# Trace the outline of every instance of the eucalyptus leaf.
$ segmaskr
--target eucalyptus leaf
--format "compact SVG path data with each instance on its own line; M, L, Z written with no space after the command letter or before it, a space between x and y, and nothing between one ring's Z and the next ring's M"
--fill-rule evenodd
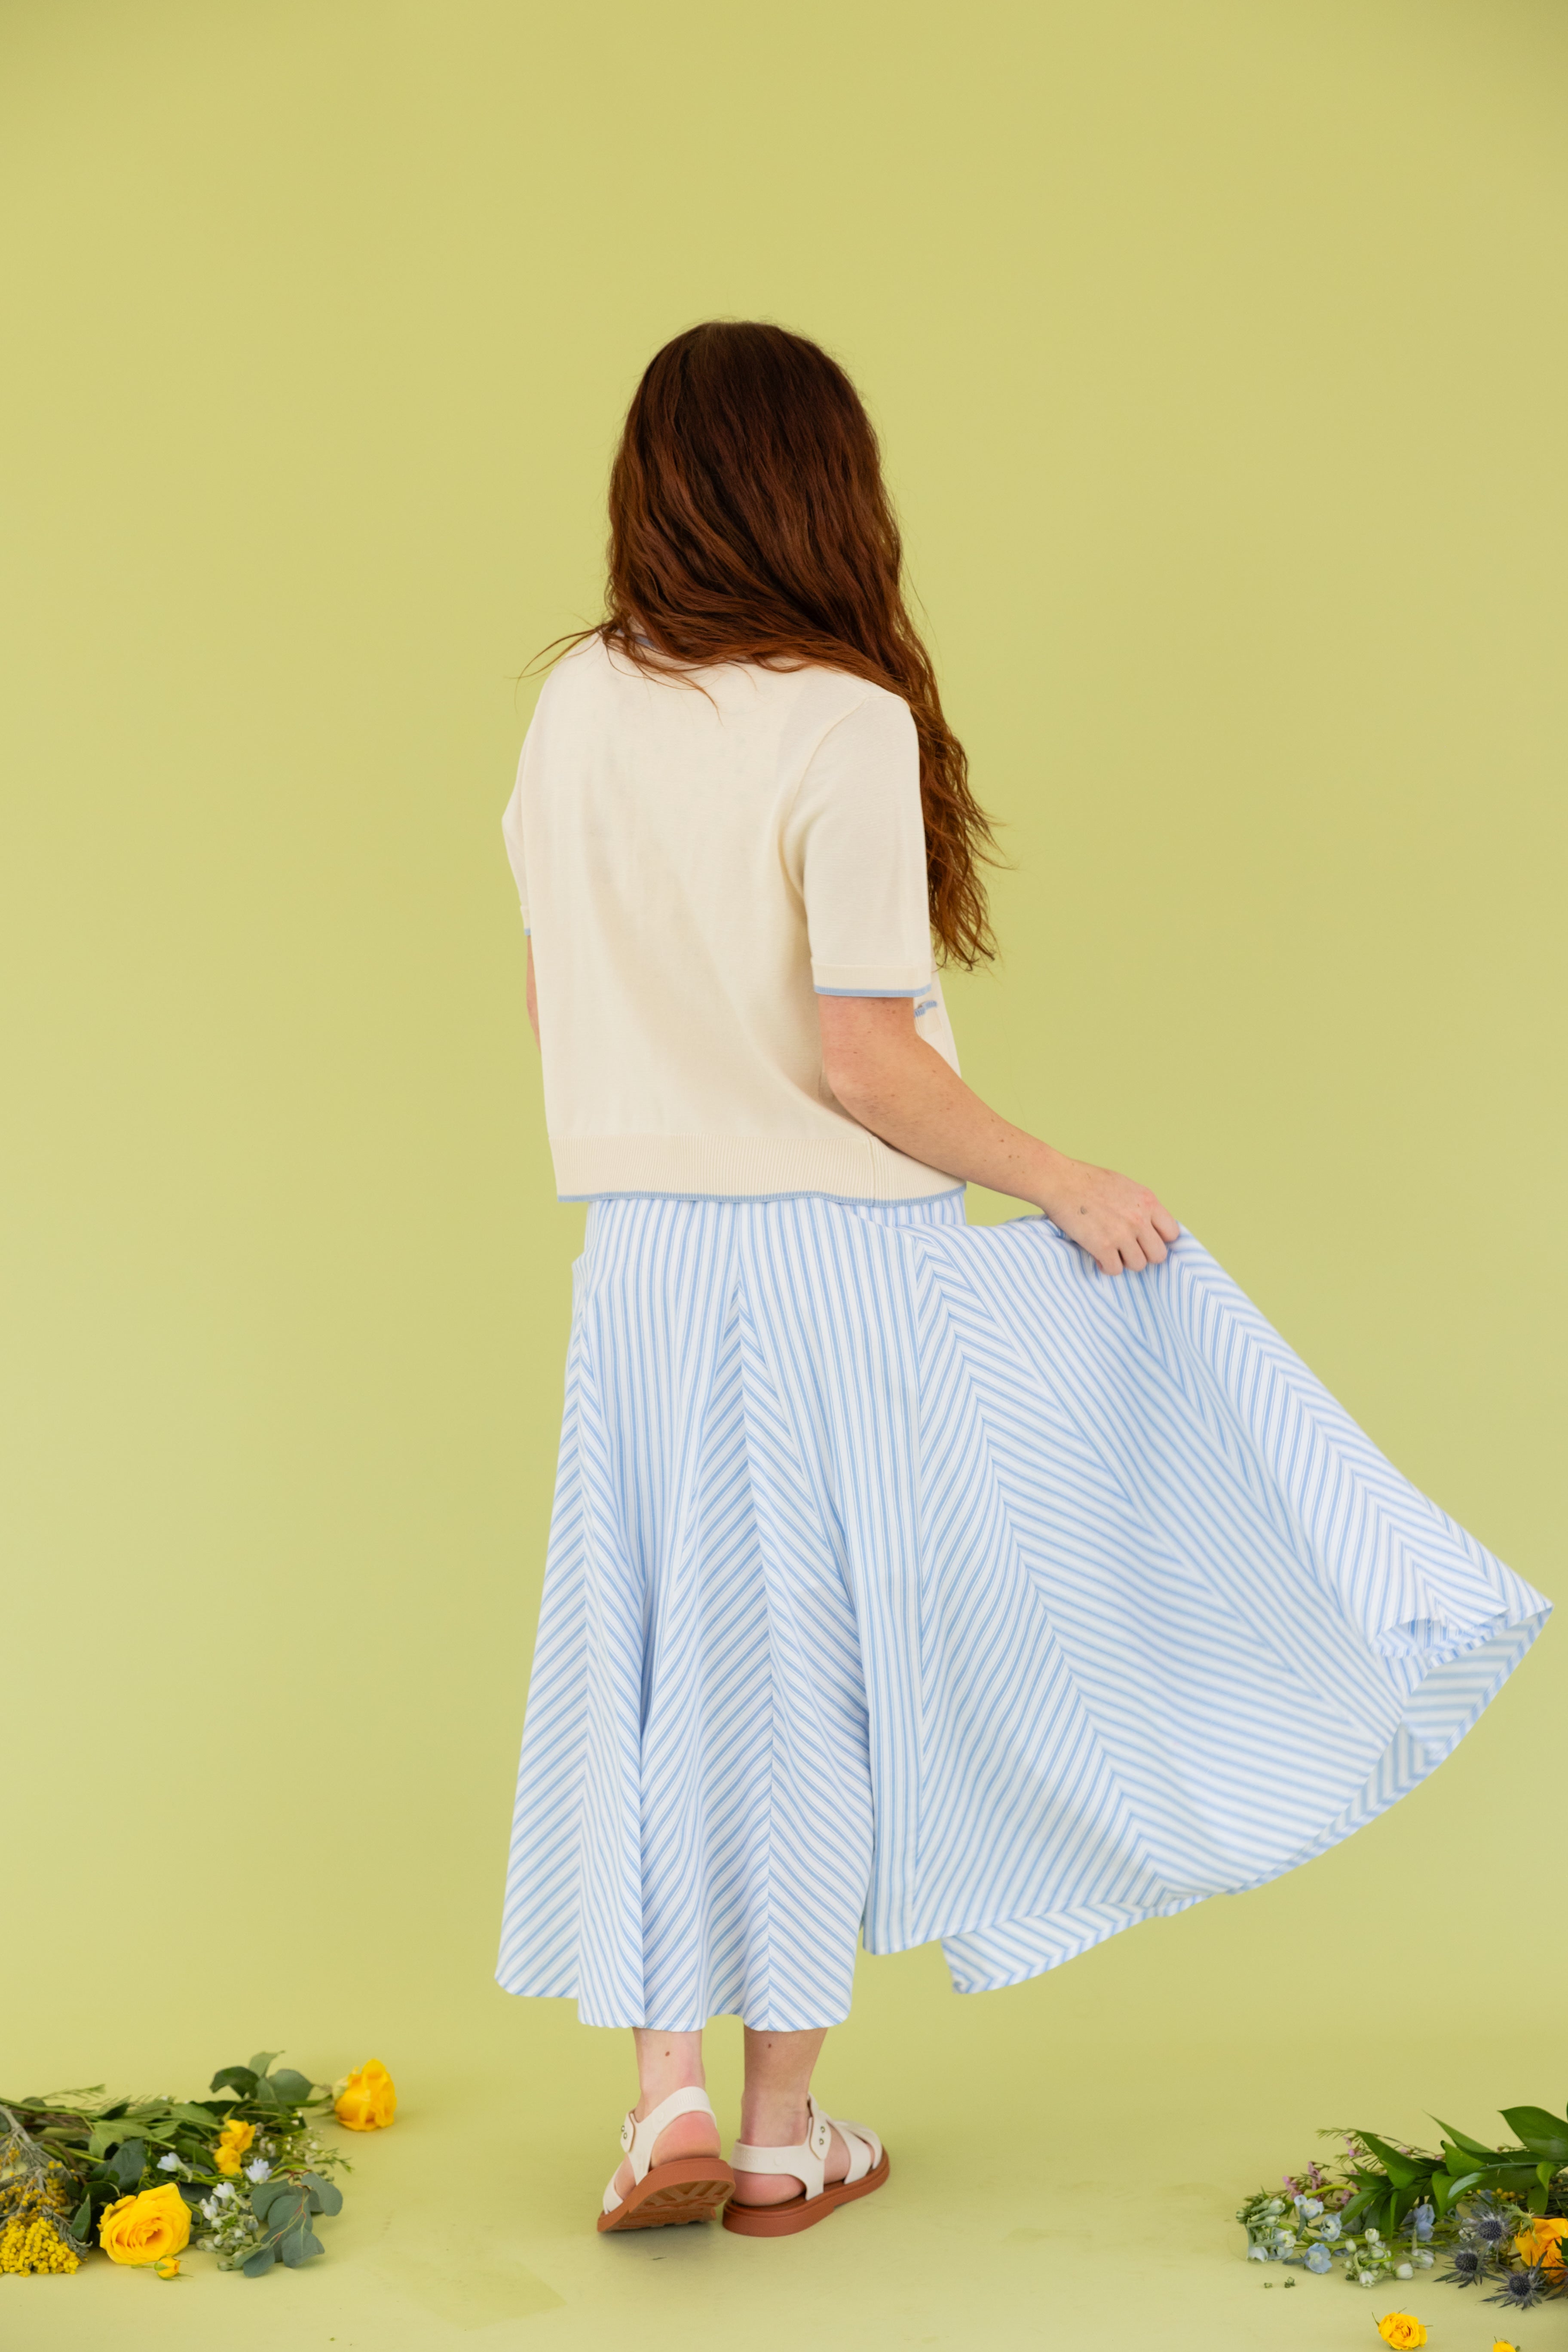
M253 2068L229 2066L219 2070L211 2080L209 2089L216 2091L226 2086L233 2087L242 2099L248 2099L254 2095L258 2075Z
M243 2275L249 2277L258 2277L265 2274L274 2266L277 2257L275 2246L269 2242L246 2260L242 2266Z
M304 2178L311 2191L311 2210L315 2212L331 2216L342 2211L343 2201L342 2195L336 2186L313 2172L306 2171Z
M280 2242L279 2252L282 2262L289 2267L297 2267L306 2261L323 2252L324 2249L309 2227L308 2221L302 2219L287 2230Z
M299 2201L301 2191L286 2177L254 2183L250 2191L250 2203L258 2219L271 2226L278 2225L276 2209L291 2200Z
M1568 2120L1535 2106L1520 2106L1500 2111L1523 2147L1538 2157L1550 2159L1559 2168L1568 2164Z

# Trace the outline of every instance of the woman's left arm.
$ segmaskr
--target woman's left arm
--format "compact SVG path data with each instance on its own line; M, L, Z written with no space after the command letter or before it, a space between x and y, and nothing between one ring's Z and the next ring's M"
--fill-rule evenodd
M848 1115L895 1149L945 1173L1035 1203L1109 1276L1162 1262L1181 1228L1151 1190L1119 1173L1072 1159L1006 1121L980 1098L916 1030L911 998L844 998L824 993L817 996L825 1077Z

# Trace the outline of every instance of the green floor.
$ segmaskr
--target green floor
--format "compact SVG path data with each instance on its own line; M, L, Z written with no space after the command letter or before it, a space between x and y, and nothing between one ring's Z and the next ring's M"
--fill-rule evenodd
M1092 1954L1054 1980L973 2001L954 2000L933 1951L863 1964L856 2019L829 2046L820 2085L828 2102L877 2124L893 2154L889 2189L796 2240L748 2243L709 2225L601 2241L592 2228L627 2084L619 2037L580 2030L563 2004L513 2004L479 1991L441 2037L407 2023L402 2048L384 2051L401 2080L404 2109L392 2131L359 2144L343 2217L322 2227L329 2252L306 2271L254 2283L218 2273L199 2255L174 2285L93 2260L73 2279L0 2282L0 2342L7 2352L130 2352L145 2346L392 2352L468 2342L541 2352L657 2351L701 2343L755 2352L1105 2346L1378 2352L1372 2323L1396 2297L1302 2276L1292 2289L1244 2262L1230 2214L1244 2192L1313 2150L1316 2126L1342 2119L1417 2137L1421 2098L1480 2122L1499 2100L1536 2095L1483 2036L1460 2055L1389 2034L1376 2016L1342 2021L1310 1988L1269 2026L1255 1998L1239 1995L1235 2042L1197 2049L1178 2030L1199 1979L1231 1950L1240 1906L1218 1905ZM1430 2278L1399 2293L1429 2326L1434 2352L1490 2352L1502 2314ZM1144 1979L1167 1951L1173 2016L1169 2051L1121 2035L1117 1995ZM710 2083L726 2133L734 2129L738 2032L729 2021L712 2030ZM1527 2323L1523 2352L1549 2352L1568 2340L1568 2305Z

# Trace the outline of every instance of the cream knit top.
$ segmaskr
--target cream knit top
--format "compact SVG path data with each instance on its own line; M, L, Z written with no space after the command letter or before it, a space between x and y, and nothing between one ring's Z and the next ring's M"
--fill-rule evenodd
M919 1034L956 1068L956 1053L931 956L915 724L895 695L837 670L725 665L694 673L696 683L647 676L594 637L560 661L545 684L525 740L503 831L533 950L548 1131L562 1198L634 1192L747 1196L810 1192L885 1202L956 1190L953 1180L889 1148L841 1108L824 1078L815 994L912 997Z

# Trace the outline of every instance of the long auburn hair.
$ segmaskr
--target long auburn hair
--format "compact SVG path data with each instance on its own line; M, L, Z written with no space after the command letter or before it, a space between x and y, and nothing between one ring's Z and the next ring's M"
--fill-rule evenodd
M561 644L597 635L632 663L657 675L733 661L782 669L821 664L887 688L908 704L917 729L931 922L941 961L972 968L995 955L981 865L996 862L993 826L970 790L965 751L944 720L931 662L903 600L900 535L883 481L877 434L847 374L816 343L767 322L716 320L692 327L664 346L647 365L631 403L611 474L606 618Z

